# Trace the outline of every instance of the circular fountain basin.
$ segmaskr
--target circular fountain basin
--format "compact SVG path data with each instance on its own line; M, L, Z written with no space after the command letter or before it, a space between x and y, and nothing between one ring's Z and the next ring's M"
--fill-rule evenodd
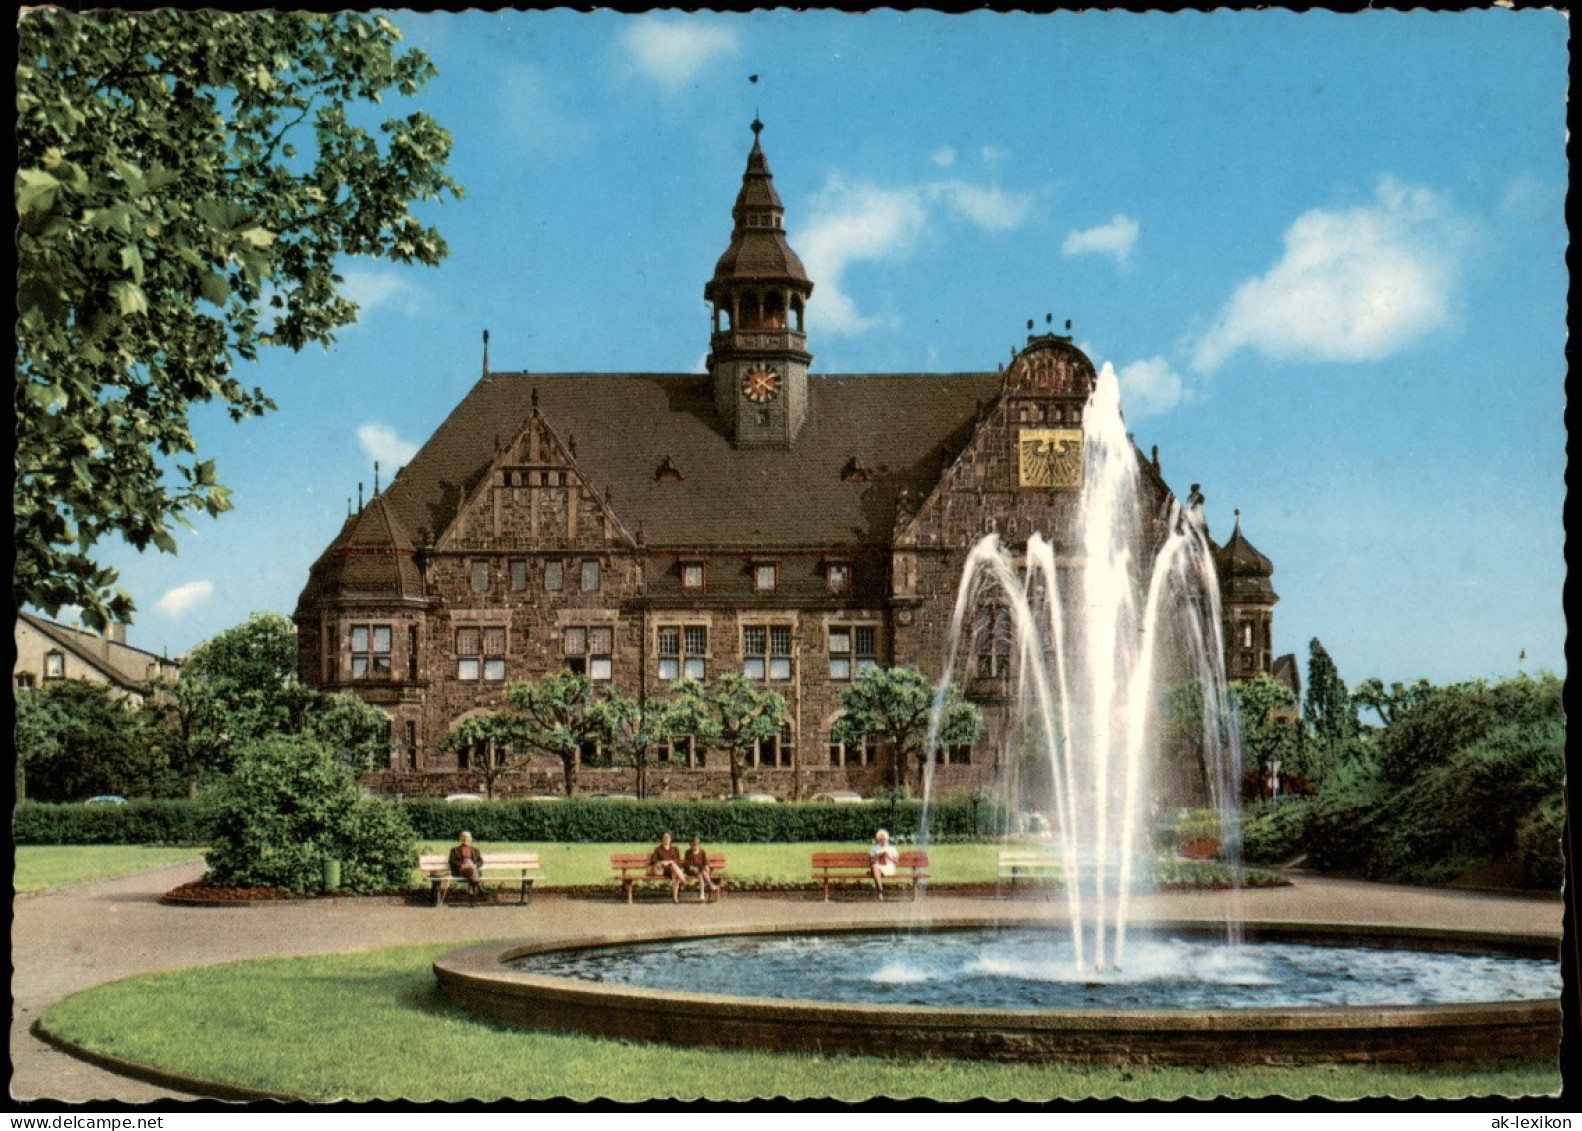
M481 1015L527 1027L680 1043L844 1053L1013 1060L1175 1064L1375 1062L1430 1063L1541 1059L1556 1056L1560 1032L1559 976L1554 939L1485 936L1466 932L1267 925L1248 929L1248 945L1234 950L1204 934L1202 924L1153 924L1129 934L1123 964L1113 972L1076 971L1068 933L1030 919L975 937L983 923L941 922L900 934L893 922L816 926L644 931L542 944L498 942L451 952L434 963L444 993Z

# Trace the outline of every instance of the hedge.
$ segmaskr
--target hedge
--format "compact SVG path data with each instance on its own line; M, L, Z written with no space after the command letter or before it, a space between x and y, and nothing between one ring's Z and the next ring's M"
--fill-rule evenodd
M212 842L216 812L209 804L184 800L134 800L121 804L79 804L24 802L15 807L13 818L13 842L17 844L115 844L205 846Z
M427 799L406 799L402 804L419 839L450 840L466 829L479 840L573 843L651 841L667 830L682 840L694 835L713 843L763 843L849 840L866 843L881 826L903 841L917 838L922 807L918 801L874 802L859 804L775 804L680 801L565 800L452 803ZM971 840L998 835L1007 825L1005 812L988 800L953 799L930 806L930 835L933 840Z
M866 844L880 826L901 840L916 840L922 806L919 801L873 802L858 804L769 804L696 801L577 799L448 803L438 799L407 799L399 803L420 840L453 840L465 828L481 840L565 843L649 841L668 830L678 837L697 835L712 843L758 843L850 840ZM217 813L211 804L184 800L134 800L117 806L23 802L13 813L13 841L18 844L119 844L212 845ZM1008 825L1007 813L993 801L964 798L941 801L930 806L931 838L937 841L982 839L999 836Z

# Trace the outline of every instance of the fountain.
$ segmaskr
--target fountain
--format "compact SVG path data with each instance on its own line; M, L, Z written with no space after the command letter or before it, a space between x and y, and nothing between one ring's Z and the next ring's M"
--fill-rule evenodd
M751 917L728 927L691 922L578 937L482 944L440 956L433 967L444 993L480 1014L513 1024L648 1040L912 1056L1187 1064L1535 1059L1554 1056L1560 1029L1555 937L1440 925L1256 921L1241 935L1235 897L1177 915L1135 914L1161 721L1159 697L1166 687L1195 687L1202 713L1203 789L1221 814L1221 836L1235 869L1240 751L1225 688L1218 589L1200 505L1144 504L1136 452L1124 429L1115 374L1105 366L1083 411L1083 477L1070 534L1030 534L1018 554L991 533L972 546L959 584L925 768L925 798L932 793L940 709L966 643L993 632L1014 675L1005 703L1005 799L1051 815L1065 898L1048 909L1001 901L966 900L863 918L798 908L772 923Z
M1011 716L1005 721L1002 793L1013 810L1028 808L1053 815L1072 932L1072 962L1099 975L1121 963L1149 796L1151 753L1158 749L1157 722L1166 681L1189 680L1201 696L1205 784L1233 870L1237 869L1240 738L1227 701L1218 585L1200 503L1187 511L1170 498L1164 516L1145 515L1138 500L1138 454L1124 426L1117 377L1108 363L1099 374L1083 419L1083 474L1072 543L1060 551L1040 533L1030 535L1020 562L993 532L983 537L967 556L952 616L947 654L930 730L924 782L925 800L932 795L939 721L962 647L987 633L1009 631L1014 675ZM1045 761L1051 796L1028 799L1014 772L1024 747ZM1237 916L1227 921L1234 942Z

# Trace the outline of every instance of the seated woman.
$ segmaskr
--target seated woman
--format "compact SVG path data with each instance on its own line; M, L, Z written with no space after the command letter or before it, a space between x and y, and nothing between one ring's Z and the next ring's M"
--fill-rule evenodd
M464 830L459 837L459 843L450 850L448 857L448 867L450 875L467 880L470 892L477 892L481 886L481 870L484 862L481 854L472 844L472 834Z
M888 831L882 828L876 832L874 843L870 849L870 869L879 900L883 902L883 877L895 875L899 861L899 851L890 843Z
M719 885L713 880L707 851L702 848L699 836L693 835L690 846L683 858L683 868L688 877L695 878L698 884L700 901L705 901L709 892L719 893Z
M679 888L685 878L680 852L673 844L671 834L665 831L649 859L649 875L656 877L668 877L671 881L673 902L679 902Z

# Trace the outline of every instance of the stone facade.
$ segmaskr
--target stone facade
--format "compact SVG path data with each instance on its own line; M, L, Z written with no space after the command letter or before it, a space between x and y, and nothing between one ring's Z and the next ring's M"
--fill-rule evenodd
M707 375L485 373L477 386L385 492L352 517L314 566L296 612L305 681L362 696L392 716L391 766L369 784L396 793L476 791L483 751L441 748L456 723L498 707L505 686L568 667L639 700L666 693L676 680L742 672L785 697L790 711L783 735L751 756L742 788L794 799L837 788L871 795L899 779L890 751L845 749L830 742L843 691L868 666L910 665L939 676L958 582L969 547L988 531L1013 548L1041 530L1069 560L1073 453L1080 476L1082 413L1095 379L1091 361L1064 336L1036 335L1003 371L964 374L810 375L805 320L813 287L791 249L756 131L733 220L732 242L704 291L714 310ZM934 780L941 791L988 784L999 774L999 713L1008 674L993 650L969 657L964 690L984 708L991 734L970 750L949 751ZM724 796L731 790L726 756L681 745L660 751L647 776L648 793L680 797ZM497 795L554 794L563 787L559 761L540 760L500 780ZM581 792L635 793L635 771L604 765L592 750L578 775ZM1142 460L1144 505L1161 519L1172 498L1155 463ZM1162 528L1145 532L1137 555L1145 561Z

